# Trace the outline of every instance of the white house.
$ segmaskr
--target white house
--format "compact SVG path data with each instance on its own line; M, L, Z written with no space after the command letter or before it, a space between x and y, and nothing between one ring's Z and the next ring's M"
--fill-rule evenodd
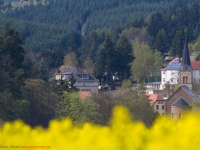
M69 82L69 80L72 75L72 73L76 81L75 86L81 91L85 91L98 92L99 80L94 77L88 73L79 68L72 67L68 67L67 69L61 72L56 74L55 77L56 80L61 80L61 79L67 82L68 80Z
M193 83L200 83L200 61L190 61L190 59L188 47L187 41L185 41L185 43L183 51L182 58L175 58L168 64L166 68L161 69L161 84L160 88L163 89L165 88L165 84L175 85L173 84L186 85L191 91Z
M180 74L179 70L181 65L181 58L174 58L167 66L166 68L161 69L161 87L159 88L164 89L166 83L167 84L173 85L175 84L179 84ZM191 66L193 71L192 72L193 83L197 83L200 84L200 61L191 61Z
M156 112L157 112L161 115L165 115L165 104L166 100L158 94L152 94L148 95L149 102L152 107L153 105L153 107L155 111Z
M165 84L172 84L170 85L178 84L179 82L180 75L179 70L181 66L181 58L174 58L167 66L166 68L161 69L161 87L159 88L163 89L165 88Z
M197 83L200 84L200 61L191 61L191 65L193 70L193 83Z

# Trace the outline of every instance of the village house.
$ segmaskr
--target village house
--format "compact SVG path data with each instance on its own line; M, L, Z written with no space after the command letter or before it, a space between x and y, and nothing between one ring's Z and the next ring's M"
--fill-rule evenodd
M200 102L200 98L195 94L191 91L194 83L200 84L200 61L190 61L190 57L188 47L187 40L185 40L185 42L183 50L182 58L174 58L167 66L167 67L161 70L161 85L159 90L157 85L156 88L158 90L153 90L153 91L149 97L149 101L151 106L153 106L155 111L162 115L166 115L176 120L182 117L183 114L188 111L191 110L194 102ZM172 93L172 90L168 89L168 90L165 89L167 84L173 89L173 88L176 83L179 87L176 91ZM149 87L153 87L153 84L146 86Z
M191 91L187 86L183 85L182 85L168 98L165 105L166 107L166 115L171 116L171 118L175 119L180 119L184 113L192 109L192 106L193 102L198 101L200 102L200 98Z
M161 82L160 89L164 89L166 84L168 84L172 86L176 84L182 85L186 85L188 88L192 90L192 86L195 82L196 83L200 84L200 61L190 61L190 57L188 47L187 41L185 41L182 58L175 58L168 64L166 68L161 69Z
M99 80L94 77L88 73L79 68L71 67L69 67L63 71L56 74L55 77L56 80L63 80L67 82L69 82L71 76L73 75L76 81L75 85L77 89L78 88L81 91L87 91L94 92L98 92Z
M164 117L165 113L165 102L166 100L158 94L151 94L149 95L148 96L149 102L152 107L153 107L155 111L161 115L163 115Z

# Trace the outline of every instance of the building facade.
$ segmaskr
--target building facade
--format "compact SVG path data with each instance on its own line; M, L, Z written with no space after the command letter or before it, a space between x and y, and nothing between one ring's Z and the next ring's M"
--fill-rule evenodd
M167 100L166 103L166 114L172 118L174 119L178 119L182 117L182 116L186 111L191 110L193 102L198 101L200 101L199 97L192 92L186 85L182 85L184 86L180 86Z
M165 116L165 102L166 100L158 94L151 94L149 95L148 96L149 101L150 105L155 109L153 110L163 116L164 114Z
M161 82L160 89L164 89L166 84L172 85L179 84L179 86L185 85L191 90L194 83L200 83L200 61L190 61L190 57L188 47L187 41L186 40L184 46L183 51L182 58L175 58L168 64L166 68L161 69Z
M85 91L98 92L99 80L94 77L88 73L79 68L72 67L68 67L67 69L61 72L56 74L55 77L56 80L64 80L65 82L69 82L71 76L73 75L75 79L76 80L75 85L80 91Z

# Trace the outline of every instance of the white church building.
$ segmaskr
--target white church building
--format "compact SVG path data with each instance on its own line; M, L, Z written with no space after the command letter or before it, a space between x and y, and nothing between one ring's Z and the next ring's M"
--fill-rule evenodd
M166 84L174 85L176 84L183 85L181 84L186 84L190 90L191 88L192 90L192 86L195 82L196 83L200 84L200 61L190 61L188 46L187 42L185 42L182 58L175 58L168 64L166 68L161 69L161 83L160 88L161 90L164 89Z

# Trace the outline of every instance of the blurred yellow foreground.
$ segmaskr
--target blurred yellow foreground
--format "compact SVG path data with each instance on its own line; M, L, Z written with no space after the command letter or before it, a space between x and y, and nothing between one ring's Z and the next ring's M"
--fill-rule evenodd
M71 119L67 119L60 121L51 121L50 125L48 129L44 129L39 127L35 128L32 128L21 121L16 121L13 123L5 123L3 127L0 130L0 150L10 149L11 150L15 149L34 150L42 150L46 149L53 150L176 150L200 150L200 117L193 114L186 115L185 117L180 120L176 122L168 118L164 117L159 117L152 127L150 128L145 127L143 123L132 122L126 110L122 107L118 107L114 110L112 122L110 126L102 126L94 125L90 123L86 123L80 127L76 127L72 125Z

